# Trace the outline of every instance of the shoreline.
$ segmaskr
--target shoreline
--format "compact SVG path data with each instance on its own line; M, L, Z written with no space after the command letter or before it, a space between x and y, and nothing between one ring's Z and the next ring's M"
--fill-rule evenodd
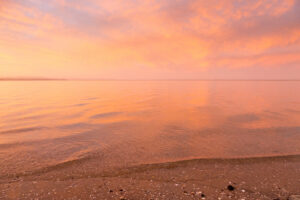
M31 199L37 196L41 199L151 199L265 199L288 199L289 196L299 193L300 179L300 155L289 155L285 156L220 159L195 159L161 163L145 164L120 168L103 169L96 167L99 159L90 157L90 159L70 161L65 163L29 173L12 177L1 178L0 189L0 200L1 198L1 193L8 199L17 199L21 197L24 199ZM234 188L231 192L228 188L229 184ZM18 196L11 196L14 190L14 195Z
M223 164L221 163L228 164L228 163L235 164L245 164L263 162L263 163L270 162L282 161L287 162L300 162L300 154L286 154L279 155L273 154L275 155L259 156L230 157L218 158L208 158L210 157L202 158L194 158L178 160L162 162L144 163L126 166L117 166L113 167L113 170L107 170L104 168L101 170L105 172L119 171L119 172L126 171L130 171L134 170L141 171L164 168L171 169L169 168L174 168L182 166L189 164L209 164L214 163ZM27 171L7 174L5 175L0 175L0 180L2 179L28 176L39 175L47 173L58 170L64 170L64 168L75 167L78 165L85 164L85 162L89 160L97 159L100 157L97 153L96 155L92 155L63 162L48 166L42 167L43 168L38 168L32 171Z

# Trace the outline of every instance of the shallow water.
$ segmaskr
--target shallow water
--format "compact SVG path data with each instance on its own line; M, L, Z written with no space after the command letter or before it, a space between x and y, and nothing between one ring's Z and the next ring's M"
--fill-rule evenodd
M0 86L0 163L1 173L10 173L39 168L85 157L97 154L97 162L105 167L113 166L160 162L197 158L249 157L256 156L288 155L300 153L300 82L294 81L23 81L1 81Z

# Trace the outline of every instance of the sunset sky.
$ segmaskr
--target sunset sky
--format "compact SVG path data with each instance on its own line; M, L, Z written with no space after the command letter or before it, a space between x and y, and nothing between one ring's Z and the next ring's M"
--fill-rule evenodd
M0 77L50 77L55 78L116 79L300 79L300 1L295 0L145 0L0 0Z

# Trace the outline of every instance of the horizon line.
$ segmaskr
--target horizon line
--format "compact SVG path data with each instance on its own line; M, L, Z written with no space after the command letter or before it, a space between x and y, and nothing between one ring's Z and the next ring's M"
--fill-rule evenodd
M167 79L125 79L111 78L107 79L101 78L97 79L93 78L94 79L80 78L45 78L41 77L33 78L35 77L26 78L28 77L24 77L22 78L0 78L0 81L300 81L300 79L228 79L224 78L212 79Z

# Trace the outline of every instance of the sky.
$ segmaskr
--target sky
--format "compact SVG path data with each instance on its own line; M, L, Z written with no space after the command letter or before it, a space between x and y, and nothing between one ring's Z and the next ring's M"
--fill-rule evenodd
M0 77L41 77L95 79L300 79L300 0L155 0L4 0L0 0Z

